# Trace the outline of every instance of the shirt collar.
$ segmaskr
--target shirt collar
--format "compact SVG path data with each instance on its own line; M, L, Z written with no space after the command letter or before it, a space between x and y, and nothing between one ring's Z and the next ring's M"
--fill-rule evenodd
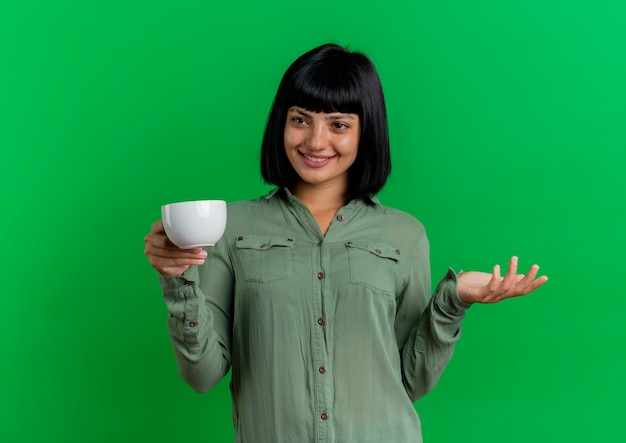
M277 193L282 189L278 187L269 191L264 197L267 200L271 199Z
M284 195L288 201L293 201L298 199L290 192L288 188L284 187L276 187L268 192L264 197L267 201L271 199L275 196L279 196ZM353 199L345 205L351 207L360 206L360 204L365 204L370 203L360 199ZM371 203L375 206L381 206L378 198L374 196L370 196L369 199Z

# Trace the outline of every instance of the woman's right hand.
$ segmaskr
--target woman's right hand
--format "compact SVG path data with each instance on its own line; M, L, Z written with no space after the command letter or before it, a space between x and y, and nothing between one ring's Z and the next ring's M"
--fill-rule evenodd
M152 267L162 274L168 276L176 276L181 275L193 265L199 265L203 264L207 255L206 251L200 248L192 249L182 249L173 244L166 235L164 229L162 221L158 220L152 225L150 233L144 238L145 248L144 253L148 258Z

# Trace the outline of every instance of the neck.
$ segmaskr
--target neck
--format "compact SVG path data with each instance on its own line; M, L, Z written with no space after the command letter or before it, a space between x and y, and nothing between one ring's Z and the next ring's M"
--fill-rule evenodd
M331 186L312 186L306 183L298 182L291 189L292 194L300 200L313 212L322 210L328 210L332 209L337 210L346 204L346 200L343 195L344 191Z

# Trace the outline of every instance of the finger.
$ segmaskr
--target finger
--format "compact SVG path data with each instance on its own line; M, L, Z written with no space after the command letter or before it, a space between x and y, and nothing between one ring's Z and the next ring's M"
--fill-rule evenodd
M538 278L535 278L540 266L535 265L534 264L531 269L527 275L516 285L515 291L507 295L510 297L514 297L526 295L535 290L544 284L548 280L548 276L542 276Z
M549 280L548 276L546 276L544 275L535 280L534 279L533 286L534 286L533 290L536 289L541 286Z
M194 259L190 258L174 257L163 257L153 256L149 258L151 263L154 267L161 268L166 268L190 266L198 265L202 265L206 260L202 258Z
M162 220L160 219L159 219L152 224L151 229L151 233L163 233L165 232Z
M206 251L200 248L190 249L182 249L172 244L164 234L148 234L144 240L145 244L144 253L150 260L153 265L162 259L167 260L173 259L184 260L184 259L193 260L193 261L186 264L202 264L207 255Z
M495 292L497 289L502 279L501 277L500 270L500 265L495 265L493 269L492 275L491 279L487 285L487 289L491 292Z
M144 242L147 249L151 247L156 248L167 248L172 249L172 245L173 246L165 234L163 233L151 232L144 237Z
M525 291L522 295L528 294L529 293L535 290L541 286L546 282L548 281L548 277L545 275L535 279L526 287Z
M152 245L159 248L166 249L174 251L184 251L196 254L205 251L201 248L182 249L175 245L167 236L163 230L159 230L158 224L159 222L155 222L150 233L144 237L144 243L147 245L151 244Z
M151 226L150 232L144 237L144 243L148 244L149 243L154 243L156 240L161 238L161 236L165 236L164 228L161 220L156 220Z
M535 264L533 264L526 275L518 282L519 286L523 287L533 282L538 272L539 268L539 266Z
M506 275L502 281L500 289L505 293L509 291L514 285L516 280L518 265L518 256L512 256L509 263L509 268Z
M159 271L161 273L167 275L179 275L183 273L192 266L198 266L204 264L204 259L175 258L169 257L161 257L153 255L148 255L149 261L152 267Z
M150 233L144 238L144 242L148 242L154 239L154 243L160 244L162 247L166 247L172 249L181 249L170 241L166 234L162 220L157 220L152 224ZM201 248L189 249L191 251L198 252L202 250Z
M182 249L177 247L167 240L163 241L150 242L146 244L146 255L153 255L157 257L177 259L203 259L207 257L207 252L201 248L191 249Z
M522 278L519 280L515 286L515 294L510 294L513 296L520 295L524 295L536 289L534 285L535 279L539 269L539 265L533 264L530 269L528 273Z

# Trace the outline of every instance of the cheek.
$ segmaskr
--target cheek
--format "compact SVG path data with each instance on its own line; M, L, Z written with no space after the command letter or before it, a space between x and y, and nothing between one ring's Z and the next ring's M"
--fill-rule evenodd
M351 159L355 159L357 155L358 151L358 141L350 140L348 141L342 145L342 149L344 156Z
M301 140L300 140L302 137L299 131L295 131L292 129L286 128L284 132L284 144L286 148L292 148L301 144Z

